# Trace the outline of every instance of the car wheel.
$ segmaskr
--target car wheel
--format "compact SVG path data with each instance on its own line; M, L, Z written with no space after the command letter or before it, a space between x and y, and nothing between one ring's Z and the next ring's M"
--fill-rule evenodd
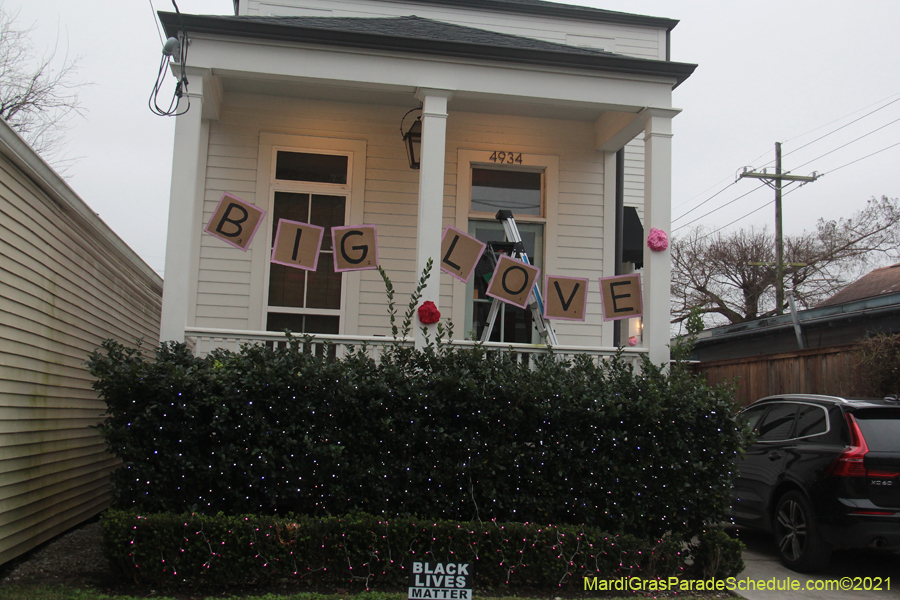
M828 564L832 549L823 539L813 511L806 497L799 492L791 491L781 496L776 506L774 528L775 541L783 564L793 570L800 572L812 572L820 570Z

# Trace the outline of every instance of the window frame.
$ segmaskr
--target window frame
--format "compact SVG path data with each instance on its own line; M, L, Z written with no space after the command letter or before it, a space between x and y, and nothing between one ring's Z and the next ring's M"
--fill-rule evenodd
M508 147L501 149L506 152L522 153L522 164L502 165L491 161L490 156L499 149L500 144L492 144L481 149L461 148L457 150L456 200L455 221L449 222L445 217L445 225L451 224L461 231L469 231L471 221L495 221L495 213L471 211L472 168L483 168L499 170L524 170L533 172L542 171L542 216L515 215L517 224L534 224L543 225L543 262L541 272L557 272L557 237L559 170L559 156L533 153L528 150ZM453 286L453 304L452 317L455 322L467 323L466 316L471 314L470 304L471 292L468 286Z
M764 444L779 444L821 436L830 433L832 429L830 415L828 409L822 405L811 402L807 402L794 400L787 400L768 403L763 414L752 431L757 432L760 422L764 423L772 409L777 406L781 406L787 404L798 406L812 406L822 410L825 414L825 420L826 426L825 431L813 434L801 436L794 435L780 440L764 440L758 439L753 443ZM793 422L791 426L790 432L795 435L799 417L799 407L793 418Z
M257 203L267 211L261 227L265 227L263 252L255 248L252 256L251 287L250 328L264 332L270 308L268 298L275 192L284 192L341 196L345 197L344 224L363 223L366 151L366 141L261 132L260 136L257 171L256 198L263 201ZM348 156L347 184L338 184L275 179L278 151ZM340 309L316 309L274 306L276 313L335 316L340 318L339 334L357 334L359 307L356 301L347 301L359 297L360 279L359 272L347 272L342 275Z

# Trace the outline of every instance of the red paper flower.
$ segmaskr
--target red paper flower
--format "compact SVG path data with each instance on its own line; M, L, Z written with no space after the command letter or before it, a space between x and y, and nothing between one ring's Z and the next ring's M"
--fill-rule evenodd
M439 321L441 315L435 304L431 301L425 301L418 309L418 317L421 323L427 325L435 323Z
M664 251L668 246L668 238L665 232L656 228L651 228L648 235L647 244L650 249L654 251Z
M637 345L638 341L638 340L636 336L632 336L628 338L628 345L633 347Z

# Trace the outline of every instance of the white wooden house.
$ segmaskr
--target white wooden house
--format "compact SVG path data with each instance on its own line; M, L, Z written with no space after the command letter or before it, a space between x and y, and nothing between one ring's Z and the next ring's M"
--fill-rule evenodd
M120 462L107 451L102 437L90 427L99 423L107 407L92 388L92 378L85 364L89 354L110 338L132 347L140 336L152 348L157 342L160 323L162 281L4 121L0 120L0 345L0 565L12 559L104 510L110 501L109 474Z
M606 354L615 352L614 326L601 315L598 278L616 274L616 210L624 204L638 208L645 229L670 230L671 122L679 110L672 107L672 90L691 74L695 66L669 60L670 33L677 21L534 0L235 0L235 16L159 14L169 36L189 38L185 72L190 82L176 126L161 338L197 343L198 351L243 340L266 339L285 328L347 343L379 340L390 332L383 281L375 270L334 273L326 242L316 273L270 263L275 219L292 218L325 226L375 224L380 262L395 283L401 309L429 257L439 264L441 233L448 225L487 241L503 233L493 215L498 208L512 208L532 258L544 274L590 279L585 322L555 322L560 350ZM657 364L668 360L670 262L668 252L644 249L642 272L644 316L629 326L643 337L634 352L646 352ZM453 323L459 341L481 330L486 310L481 281L462 282L435 269L425 293ZM246 252L203 232L224 192L268 211ZM505 309L497 335L504 345L535 351L527 312ZM411 169L401 131L402 117L418 107L422 120L420 168Z

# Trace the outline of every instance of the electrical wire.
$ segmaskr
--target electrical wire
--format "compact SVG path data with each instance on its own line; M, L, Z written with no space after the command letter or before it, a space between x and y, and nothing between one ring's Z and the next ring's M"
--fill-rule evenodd
M872 156L876 155L880 153L900 145L900 142L898 142L893 144L882 149L840 166L823 173L823 175L832 173L847 166L854 164Z
M695 210L699 208L716 197L720 194L728 189L737 183L737 179L728 185L717 192L705 200L694 207L690 209L681 215L677 217L672 220L673 223L683 218Z
M761 185L730 201L725 204L710 211L672 230L673 232L683 228L731 204L762 188L766 187L765 183Z
M774 204L775 200L773 199L755 209L720 227L708 233L699 239L701 240L706 238L755 213L765 208ZM798 186L798 187L783 193L782 198L797 190L803 186Z
M894 97L900 95L900 92L890 95L850 113L798 135L783 141L784 144L803 137L818 130L843 120L844 119L852 116L857 113L868 109Z
M156 80L148 102L149 107L154 114L161 116L181 116L190 110L190 96L187 97L187 104L182 111L177 110L181 99L187 93L189 84L186 73L186 66L189 42L185 26L176 2L172 0L179 22L181 33L181 42L179 46L179 58L180 72L173 96L167 107L160 107L158 102L161 89L167 71L169 55L164 47L160 65Z
M861 136L842 145L796 167L794 169L798 169L837 151L845 147L879 131L895 123L900 122L900 118L898 118Z
M791 154L816 142L891 105L900 101L900 96L883 105L878 108L867 113L850 122L827 133L787 153L784 156ZM795 170L807 165L813 162L883 129L899 121L900 119L896 119L836 148L798 166ZM764 186L758 187L743 195L717 208L712 210L697 218L674 229L673 232L683 228L729 205ZM900 141L882 149L852 161L821 174L820 176L834 172L840 169L900 145ZM727 186L688 211L672 220L673 223L686 216L701 206L705 204L726 190L737 181ZM770 202L713 231L709 235L731 225L740 220L757 212L772 202ZM791 139L796 139L832 123L842 120L845 116ZM885 100L889 100L898 94L893 95L870 105L859 110L865 110L870 107L876 105ZM786 195L802 186L784 193ZM765 166L775 161L770 161Z
M814 143L855 123L897 102L900 102L900 98L897 98L892 101L854 120L849 122L844 125L825 134L814 140L796 148L783 155L787 156Z
M162 34L156 14L156 11L152 0L149 0L150 5L151 9L151 13L153 17L154 23L156 26L161 43L161 47L165 45L165 41Z

